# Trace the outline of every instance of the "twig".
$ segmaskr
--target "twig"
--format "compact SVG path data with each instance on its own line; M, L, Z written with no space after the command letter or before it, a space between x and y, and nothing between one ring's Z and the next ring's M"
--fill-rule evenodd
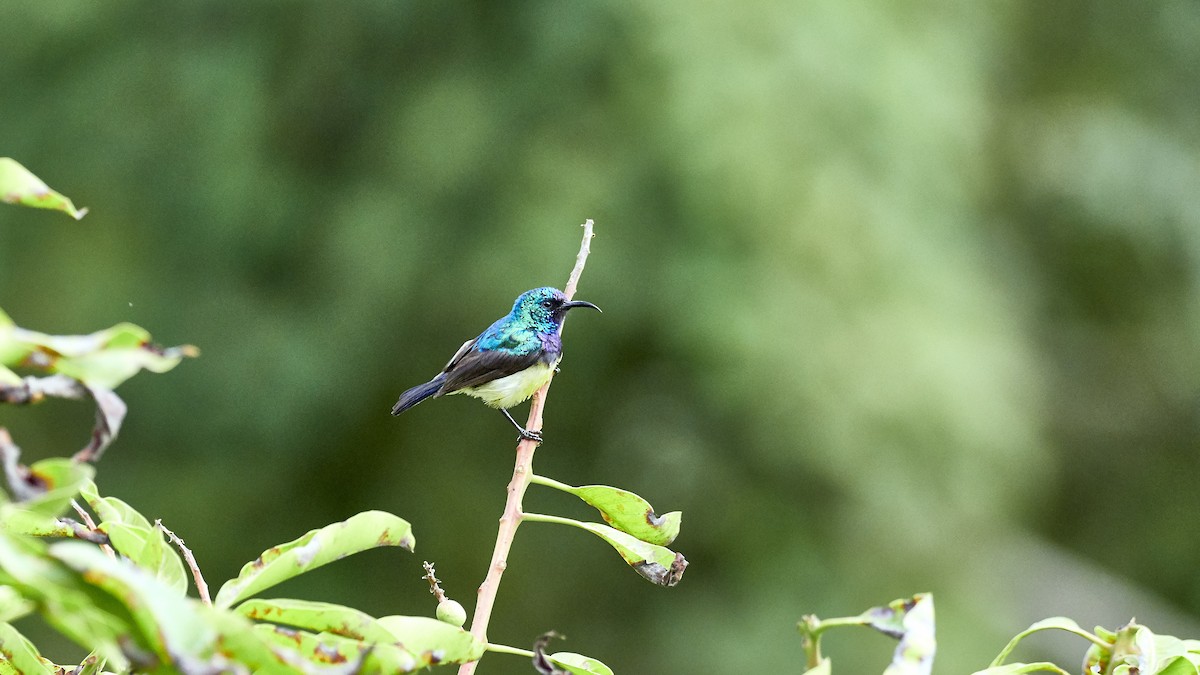
M9 490L16 501L28 501L45 492L45 486L38 483L33 477L28 468L19 462L21 450L13 441L6 428L0 427L0 460Z
M73 498L71 505L80 516L82 521L88 528L94 532L99 532L96 524L89 513ZM106 543L99 544L102 551L111 559L115 559L116 555L114 549Z
M517 528L522 519L522 502L532 474L532 461L537 445L534 441L525 439L520 441L517 447L514 472L507 489L507 498L503 514L500 519L496 542L487 574L478 591L478 598L471 626L471 634L479 641L487 643L487 630L500 582L507 565L507 558ZM568 300L573 297L590 251L590 242L593 236L593 221L589 219L582 225L584 232L579 252L564 291ZM526 428L531 431L541 430L543 410L550 380L533 397ZM459 675L471 675L475 672L477 660L460 665Z
M59 374L43 377L26 377L22 379L21 384L0 386L0 402L22 405L37 403L48 397L58 397L72 399L82 399L86 397L86 390L78 380Z
M155 526L163 531L171 542L179 549L192 573L195 584L201 600L205 605L212 606L208 588L196 561L191 551L175 533L163 525L161 519L155 520Z
M422 578L426 579L430 586L430 591L435 597L439 603L443 602L447 599L444 592L440 585L440 580L436 578L435 573L434 564L427 561L422 563L426 573Z
M587 219L583 225L584 233L579 252L577 256L576 262L569 276L568 282L564 290L568 300L572 298L577 288L579 279L583 271L587 258L590 253L590 241L594 237L593 228L593 220Z
M65 517L59 517L56 521L70 531L72 537L95 544L106 547L110 541L108 535L93 528L90 528L84 524Z

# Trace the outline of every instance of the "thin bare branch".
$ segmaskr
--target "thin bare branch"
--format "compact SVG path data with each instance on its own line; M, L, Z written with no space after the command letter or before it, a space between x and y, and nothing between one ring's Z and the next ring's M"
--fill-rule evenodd
M155 520L155 526L163 531L169 539L180 551L192 573L201 601L208 606L212 606L208 588L197 563L191 551L175 533L163 525L161 519Z
M26 501L34 498L45 491L45 487L34 483L29 469L19 462L21 450L13 441L6 428L0 427L0 466L2 466L8 488L13 497L17 501Z
M77 501L73 499L70 504L78 514L85 525L93 532L99 532L96 524L91 516ZM115 550L111 546L106 543L99 544L101 549L109 558L114 559L116 558Z
M440 585L440 580L436 578L434 564L427 561L422 563L426 573L422 578L426 579L430 586L430 591L435 597L439 603L443 602L447 599L444 592Z
M590 244L591 240L594 236L593 227L594 223L591 219L587 219L583 225L584 233L579 252L577 256L576 262L569 276L568 282L563 291L569 300L573 297L577 289L579 279L583 271L587 258L590 253Z
M521 440L517 447L514 472L507 489L507 497L504 511L500 519L496 542L486 577L478 590L478 597L470 632L481 642L487 642L487 629L514 536L522 518L522 502L532 474L532 459L538 444L531 440ZM590 243L593 236L593 220L587 219L583 226L584 232L579 252L564 291L569 300L573 297L590 251ZM544 406L550 380L533 397L526 429L533 431L542 430ZM475 672L477 660L460 665L459 675L471 675Z

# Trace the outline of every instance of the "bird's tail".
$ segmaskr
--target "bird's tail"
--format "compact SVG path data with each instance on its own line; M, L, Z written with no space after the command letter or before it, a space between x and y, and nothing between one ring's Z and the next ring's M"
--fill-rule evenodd
M404 392L393 407L391 414L395 416L416 405L427 398L436 394L441 387L445 379L445 374L440 374L432 380L426 383L418 385Z

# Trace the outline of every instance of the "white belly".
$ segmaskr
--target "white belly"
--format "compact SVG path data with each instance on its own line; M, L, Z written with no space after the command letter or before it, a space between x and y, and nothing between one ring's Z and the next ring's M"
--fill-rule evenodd
M475 387L461 389L452 393L463 393L480 399L488 405L495 408L510 408L528 399L549 380L557 363L550 365L540 362L522 371Z

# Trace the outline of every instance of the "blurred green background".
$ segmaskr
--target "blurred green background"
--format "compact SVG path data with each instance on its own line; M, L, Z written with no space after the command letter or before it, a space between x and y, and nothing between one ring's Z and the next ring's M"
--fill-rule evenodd
M920 590L936 593L940 674L983 668L1009 637L1033 621L1056 613L1113 627L1134 616L1157 631L1200 638L1200 489L1200 6L1194 0L712 3L111 2L7 0L0 23L0 154L14 157L92 213L80 224L58 214L5 207L0 214L0 305L22 326L57 333L89 332L126 319L148 327L162 344L196 343L204 354L164 376L141 375L119 389L131 407L123 434L99 466L99 487L162 519L191 545L213 587L267 547L364 509L388 509L414 522L418 552L372 551L281 587L276 594L344 602L376 614L433 612L419 563L433 559L448 590L470 608L489 557L512 463L514 432L498 414L463 396L427 403L394 420L387 412L401 390L432 377L460 344L504 313L521 290L566 282L584 218L595 218L598 236L578 294L606 312L573 316L565 337L567 358L551 393L537 470L565 482L618 484L685 516L678 547L692 563L681 585L668 591L644 583L606 545L584 533L531 522L519 531L490 638L523 647L548 628L570 636L561 648L599 657L620 673L800 672L799 616L843 616ZM93 411L80 403L50 402L33 409L0 408L27 460L71 453L86 441ZM845 631L827 639L838 673L880 673L893 645L883 636ZM1022 655L1078 661L1086 644L1039 637ZM589 518L583 505L534 487L527 508ZM481 673L531 673L524 659L489 655ZM53 658L79 653L23 623Z

